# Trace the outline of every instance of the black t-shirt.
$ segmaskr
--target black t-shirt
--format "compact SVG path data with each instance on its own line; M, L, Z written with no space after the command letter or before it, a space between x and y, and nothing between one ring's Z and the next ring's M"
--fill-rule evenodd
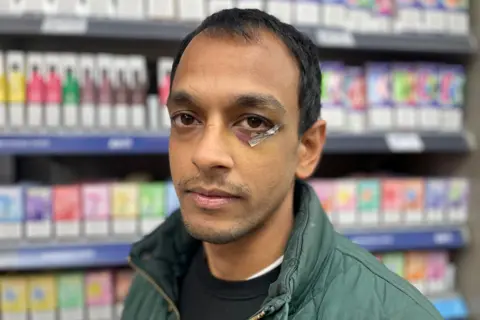
M203 248L200 247L181 285L181 289L179 303L179 309L182 320L245 320L252 316L259 311L261 306L267 295L270 284L277 280L280 270L280 266L276 268L264 275L247 281L225 281L214 277L210 271L205 257Z

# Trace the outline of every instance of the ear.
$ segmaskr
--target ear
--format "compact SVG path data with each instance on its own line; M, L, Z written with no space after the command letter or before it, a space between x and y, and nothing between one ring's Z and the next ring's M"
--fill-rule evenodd
M298 151L298 159L296 173L297 178L302 179L307 179L313 174L320 160L326 137L326 122L323 120L317 120L310 129L309 129L303 134Z

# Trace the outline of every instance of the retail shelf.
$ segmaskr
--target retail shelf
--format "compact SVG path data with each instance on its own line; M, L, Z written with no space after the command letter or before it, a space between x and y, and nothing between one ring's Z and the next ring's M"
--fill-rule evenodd
M0 249L0 270L35 270L40 269L73 268L123 266L127 264L127 259L131 245L128 243L109 243L105 244L60 245L60 244L40 246L30 245L26 245L17 249L13 248Z
M464 300L462 297L456 294L451 295L446 297L438 298L432 298L430 299L445 320L453 320L468 319L468 309Z
M195 28L197 24L178 21L150 21L146 20L128 21L123 20L67 17L53 17L31 16L0 16L0 35L15 35L20 36L43 35L47 36L56 35L81 36L88 37L133 40L155 40L178 41ZM299 27L303 31L316 41L318 46L323 48L361 50L404 51L451 54L467 54L472 53L476 50L477 44L473 36L423 35L407 34L403 35L391 34L360 34L330 29L310 27Z
M468 232L466 228L461 226L441 227L431 227L422 228L394 229L389 230L376 228L369 230L338 230L353 242L372 252L386 252L391 251L414 250L443 249L456 249L464 247L468 241Z
M157 134L120 134L110 135L106 134L98 135L68 135L64 134L52 135L30 135L24 134L18 135L8 134L0 135L0 154L23 155L53 154L57 155L80 154L164 154L168 152L168 133L159 133ZM385 134L345 135L333 135L328 136L324 151L328 154L341 154L398 153L464 153L476 148L475 140L469 133L441 133L437 134L397 133Z

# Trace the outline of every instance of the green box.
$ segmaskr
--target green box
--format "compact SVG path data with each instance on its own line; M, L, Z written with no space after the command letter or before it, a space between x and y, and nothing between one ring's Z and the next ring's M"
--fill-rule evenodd
M71 273L69 274L62 274L57 277L58 295L58 305L59 309L83 309L85 305L84 284L84 276L80 273Z
M165 201L166 197L165 193L166 191L165 184L161 182L156 182L150 183L141 184L139 190L139 207L140 214L142 218L163 218L166 216L165 209Z

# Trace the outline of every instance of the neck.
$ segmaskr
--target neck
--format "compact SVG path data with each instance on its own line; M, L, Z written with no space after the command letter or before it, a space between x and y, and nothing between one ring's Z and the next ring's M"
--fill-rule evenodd
M240 281L245 280L272 264L283 255L294 223L293 204L293 187L285 200L277 211L256 231L234 242L226 244L219 245L208 243L203 243L210 270L216 278L229 281Z

